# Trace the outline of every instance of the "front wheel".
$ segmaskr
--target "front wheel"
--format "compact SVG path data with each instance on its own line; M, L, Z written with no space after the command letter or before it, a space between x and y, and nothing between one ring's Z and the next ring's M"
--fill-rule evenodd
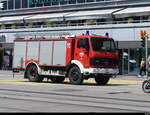
M108 82L110 78L110 76L102 75L96 75L95 78L96 83L99 85L106 85Z
M142 85L142 88L145 93L150 93L150 80L145 80Z
M77 67L72 67L69 71L68 75L69 77L70 83L73 84L77 85L82 84L82 83L84 79L82 73L81 73L79 68Z

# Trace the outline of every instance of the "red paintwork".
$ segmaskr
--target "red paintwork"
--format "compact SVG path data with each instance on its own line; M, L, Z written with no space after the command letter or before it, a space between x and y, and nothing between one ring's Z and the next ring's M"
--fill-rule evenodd
M85 68L88 68L89 67L89 63L90 51L89 52L85 50L87 49L81 48L77 48L78 39L85 38L85 36L81 37L80 37L75 40L75 47L74 51L75 49L74 54L74 60L77 60L81 62Z
M98 68L118 68L118 66L91 66L90 63L90 58L96 57L101 58L109 58L118 59L118 55L117 53L109 52L97 52L93 51L92 46L90 39L91 37L100 38L112 39L112 38L104 36L90 35L80 35L82 36L77 36L73 39L50 39L34 40L15 40L15 42L21 41L29 43L27 42L30 41L37 42L42 41L51 41L55 42L60 41L66 41L66 66L72 61L73 60L77 60L81 62L85 68L91 68L89 67ZM77 48L77 44L79 39L81 39L82 38L88 38L89 44L89 51L88 51L83 48ZM38 60L25 60L25 68L29 63L33 62L37 64L37 65L39 64L39 60L42 55L39 55ZM65 67L65 66L55 65L38 65L41 66L58 67ZM27 59L27 52L29 51L27 46L26 48L26 58L24 59ZM54 49L53 47L52 49ZM40 45L39 46L40 48ZM40 50L39 51L40 53Z
M66 49L66 65L68 65L71 61L72 59L73 61L74 55L74 51L75 47L74 49L75 45L74 47L75 41L75 39L69 39L67 40Z
M92 67L97 68L117 68L118 66L113 67L115 66L91 66L90 63L89 59L93 57L104 58L109 58L118 59L118 55L117 53L109 52L97 52L92 50L92 45L90 39L92 37L111 39L113 38L103 36L89 35L90 36L83 35L81 36L77 36L75 40L75 49L74 49L75 51L74 56L74 60L80 60L78 61L82 62L83 66L86 68ZM82 38L88 38L89 44L89 51L88 53L85 49L81 48L77 48L77 41ZM84 54L82 57L79 55L82 51Z
M39 64L39 60L25 60L25 68L28 64L32 63Z
M65 67L67 66L59 65L38 65L41 67Z

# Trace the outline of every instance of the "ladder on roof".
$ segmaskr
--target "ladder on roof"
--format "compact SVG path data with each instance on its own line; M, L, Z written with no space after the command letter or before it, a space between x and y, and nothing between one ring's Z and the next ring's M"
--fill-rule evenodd
M37 33L21 33L15 34L16 39L29 40L44 39L65 39L74 37L74 35L69 33L70 32L66 32L52 33L39 33L35 32Z

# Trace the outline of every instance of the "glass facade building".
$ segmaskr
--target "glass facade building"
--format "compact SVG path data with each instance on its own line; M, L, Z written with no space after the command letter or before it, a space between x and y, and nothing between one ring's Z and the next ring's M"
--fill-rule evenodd
M111 1L115 1L113 0L2 0L1 3L3 3L3 8L0 9L3 10L10 10L15 9L30 8L38 7L53 6L58 6L65 5L78 4L82 4L94 2L102 2Z

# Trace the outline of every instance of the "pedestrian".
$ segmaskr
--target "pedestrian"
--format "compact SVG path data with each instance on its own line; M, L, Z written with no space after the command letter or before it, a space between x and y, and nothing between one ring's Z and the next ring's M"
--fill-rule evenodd
M146 65L143 57L140 63L140 72L138 76L139 77L141 77L144 72L144 77L146 74Z

